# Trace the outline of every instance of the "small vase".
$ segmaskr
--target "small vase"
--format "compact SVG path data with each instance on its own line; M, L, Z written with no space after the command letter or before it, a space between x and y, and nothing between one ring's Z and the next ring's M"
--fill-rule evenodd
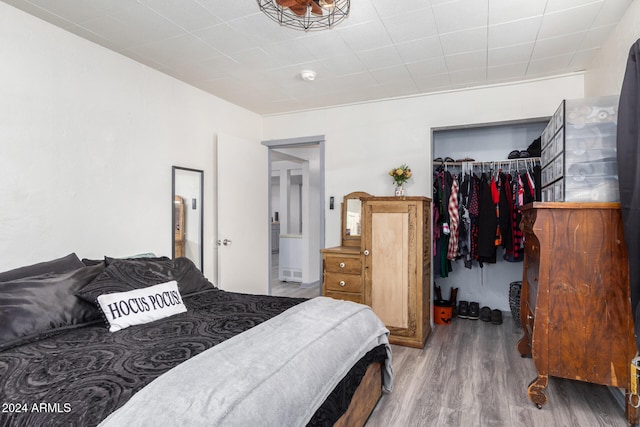
M402 185L397 185L395 189L395 196L404 196L405 194L405 193L404 189Z

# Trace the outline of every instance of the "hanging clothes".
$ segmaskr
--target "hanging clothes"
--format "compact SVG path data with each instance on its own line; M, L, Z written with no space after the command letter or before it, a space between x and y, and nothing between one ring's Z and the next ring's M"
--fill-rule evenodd
M534 202L535 190L531 186L530 176L527 170L520 175L521 181L520 185L522 186L523 192L523 201L521 206Z
M532 175L533 171L528 168L527 169L526 173L527 177L527 183L529 188L531 199L532 202L536 200L536 192L535 181Z
M512 219L513 204L511 200L511 176L507 174L502 173L499 175L500 185L499 207L500 211L499 222L499 226L501 231L502 245L507 253L511 254L513 250Z
M640 131L640 39L631 46L624 76L618 110L617 137L617 154L620 198L624 232L628 255L632 313L634 320L636 346L640 351L640 165Z
M448 277L448 273L452 271L451 261L447 258L449 242L449 232L443 232L449 229L449 216L448 203L451 189L452 177L448 171L439 170L434 177L433 197L432 200L435 206L434 220L433 229L434 239L436 243L433 256L434 260L434 274L444 277Z
M516 187L517 185L516 195L517 193L516 202L518 207L520 207L524 205L524 192L525 194L523 182L520 174L518 172L517 176L517 180Z
M464 178L460 187L459 198L460 202L459 211L459 223L458 227L459 235L459 241L458 250L460 257L464 259L464 266L469 269L472 268L472 260L470 254L470 249L471 245L470 240L470 228L471 224L470 215L468 208L469 198L472 182L470 174L465 172Z
M520 224L522 216L518 203L518 195L520 191L519 178L516 171L517 179L512 179L513 212L512 216L513 220L512 226L513 246L514 250L513 259L523 259L524 255L524 236L522 231L520 228Z
M535 201L542 201L542 184L541 179L542 173L542 169L540 165L535 165L533 168L533 172L535 187Z
M478 233L478 258L481 268L484 262L495 263L496 259L495 234L497 225L496 208L493 199L491 184L491 178L483 174L480 185L479 200Z
M458 193L458 184L456 176L453 176L449 201L448 205L449 219L449 227L450 231L448 249L447 258L450 260L455 260L458 255L458 234L459 236L458 227L459 218Z
M479 200L480 196L480 179L475 175L473 175L470 189L471 193L469 197L469 210L471 226L470 227L470 238L471 242L470 249L470 257L473 261L478 259L478 225L480 206Z
M499 202L501 189L500 188L500 182L495 180L495 178L492 174L491 181L492 201L495 207L495 212L497 221L496 222L495 240L494 241L495 246L499 246L502 245L502 238L500 226L499 224L500 214Z
M434 275L440 275L439 246L441 237L439 199L441 197L441 193L438 182L440 174L438 173L434 173L433 178L432 211L432 220L433 222L432 227L433 249L433 261Z
M532 172L533 162L526 163L524 168L518 169L518 162L510 163L511 173L503 173L501 168L495 176L493 172L477 175L473 173L475 166L484 169L485 163L477 164L462 164L460 174L454 175L440 166L433 176L433 257L434 275L446 278L453 268L453 262L461 258L464 262L464 267L471 269L475 260L482 268L485 262L495 263L497 258L497 248L501 246L504 250L503 259L510 261L523 261L523 244L522 233L519 227L521 216L519 209L524 203L529 203L534 200L536 189L536 174ZM496 164L503 166L503 161Z

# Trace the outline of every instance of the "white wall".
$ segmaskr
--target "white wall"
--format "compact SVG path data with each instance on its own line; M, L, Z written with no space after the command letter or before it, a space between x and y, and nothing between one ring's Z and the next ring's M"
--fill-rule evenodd
M340 202L344 195L353 191L365 191L375 195L392 195L394 191L392 180L387 174L389 169L406 162L412 169L414 175L405 187L408 195L431 196L432 151L431 142L431 128L516 120L551 116L563 98L579 98L583 96L583 74L574 74L555 78L524 83L496 86L340 107L299 113L264 117L264 139L290 138L323 133L326 138L325 165L326 247L340 245L340 209L328 210L330 195Z
M303 283L307 284L318 283L321 279L322 275L320 258L315 254L320 254L320 240L316 237L319 235L321 215L315 213L321 211L321 194L322 184L320 181L321 176L320 167L320 159L316 157L304 164L306 181L303 187L303 211L302 232L304 240L305 252L303 271Z
M171 255L171 165L204 169L205 260L204 272L212 281L216 276L214 270L214 142L219 132L236 135L259 142L261 138L261 118L255 114L226 102L42 21L0 1L0 232L0 271L76 252L81 257L121 256L144 252Z
M333 195L339 202L344 195L353 191L365 191L375 195L392 195L395 187L386 172L393 167L407 162L414 174L405 188L408 195L432 196L432 152L431 129L444 127L518 120L551 116L563 98L583 98L584 79L582 73L517 84L502 85L415 97L361 104L294 114L269 116L264 118L264 139L294 138L307 135L324 134L326 138L325 149L326 247L340 245L340 209L329 210L328 198ZM508 310L508 281L499 285L503 289L491 289L492 293L503 296L505 300L495 303L493 308ZM511 147L503 147L505 159ZM499 301L501 297L491 296L492 300ZM493 277L487 272L489 280Z
M585 97L591 97L613 95L620 95L621 88L630 48L640 37L640 1L636 0L632 2L625 14L592 61L585 73Z

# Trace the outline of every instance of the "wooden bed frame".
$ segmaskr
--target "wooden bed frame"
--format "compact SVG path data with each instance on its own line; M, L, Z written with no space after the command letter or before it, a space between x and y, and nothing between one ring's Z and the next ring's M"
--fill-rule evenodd
M360 384L356 390L347 411L335 422L334 427L363 427L375 407L382 394L382 364L376 361L369 366Z

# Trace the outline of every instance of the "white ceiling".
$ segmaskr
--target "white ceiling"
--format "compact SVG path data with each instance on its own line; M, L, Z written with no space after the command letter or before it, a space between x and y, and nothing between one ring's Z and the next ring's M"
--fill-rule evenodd
M256 0L2 0L7 3L78 35L259 114L272 114L504 82L524 80L584 70L633 0L352 0L350 17L332 29L307 33L281 27L260 12ZM316 81L304 82L299 73L307 68L317 72Z

